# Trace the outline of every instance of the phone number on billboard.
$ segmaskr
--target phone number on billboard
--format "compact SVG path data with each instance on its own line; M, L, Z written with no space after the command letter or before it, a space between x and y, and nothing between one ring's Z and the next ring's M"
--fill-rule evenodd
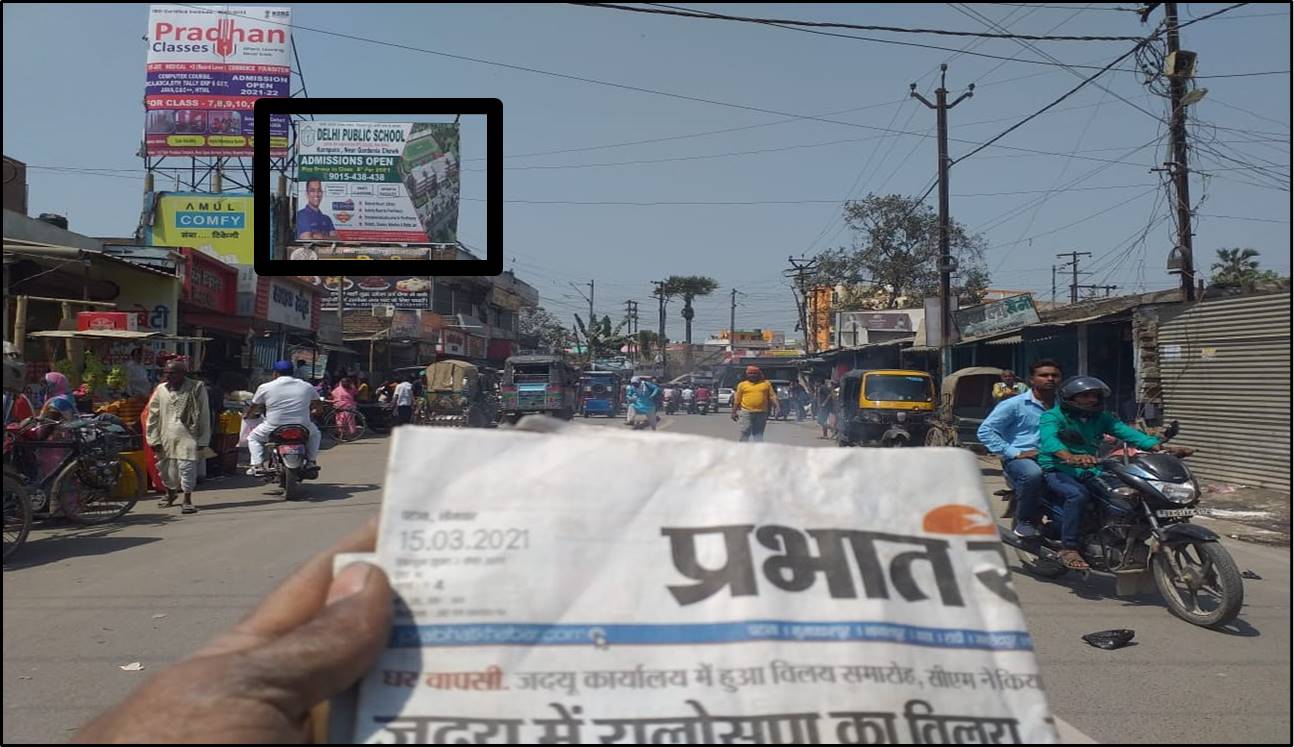
M367 181L376 182L385 182L387 179L385 173L339 173L327 172L322 177L324 181L341 182Z

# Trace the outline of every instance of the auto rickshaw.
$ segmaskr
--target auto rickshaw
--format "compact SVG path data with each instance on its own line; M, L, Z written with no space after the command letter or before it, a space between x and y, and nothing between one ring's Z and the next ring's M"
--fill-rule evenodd
M572 419L578 406L579 371L560 357L549 355L512 356L506 361L501 390L503 419L515 424L523 415L536 414L547 414L566 420Z
M966 447L978 451L983 450L977 435L979 426L997 404L993 397L993 385L1001 380L1002 369L990 367L970 367L956 371L944 379L940 404L935 418L926 436L925 445L930 446L943 446Z
M877 370L853 370L841 378L840 411L837 428L837 441L840 446L871 445L894 447L924 444L935 405L933 378L923 371L881 369Z
M623 396L623 389L616 373L607 371L589 371L582 374L580 380L580 413L586 418L596 414L613 418L617 417Z
M426 385L422 410L416 422L423 425L457 427L486 427L494 420L486 410L479 382L479 373L477 367L467 362L456 360L444 360L428 365L425 370Z

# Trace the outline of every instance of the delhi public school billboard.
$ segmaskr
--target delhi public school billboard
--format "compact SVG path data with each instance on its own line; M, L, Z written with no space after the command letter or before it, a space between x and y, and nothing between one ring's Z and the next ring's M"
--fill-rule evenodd
M189 247L213 253L230 265L254 265L254 196L248 193L215 194L205 193L161 193L158 198L154 224L149 231L148 244L156 246Z
M289 8L219 6L203 7L156 5L149 9L145 137L146 153L150 156L253 156L253 112L255 100L262 97L286 97L290 95L290 32L291 12ZM287 154L289 116L276 116L271 119L271 152L275 155Z
M294 234L298 240L378 241L413 243L450 243L456 240L460 185L459 161L460 157L459 129L456 124L432 123L297 122L296 126L298 210Z

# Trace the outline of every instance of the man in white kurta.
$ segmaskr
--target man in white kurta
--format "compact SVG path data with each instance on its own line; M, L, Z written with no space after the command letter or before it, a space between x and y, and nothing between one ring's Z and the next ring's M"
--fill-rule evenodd
M172 360L166 367L163 383L158 385L149 403L148 427L146 436L148 443L158 454L158 466L166 491L166 498L159 502L160 508L173 506L179 492L183 493L182 513L189 514L198 512L192 501L200 452L210 444L211 432L208 397L204 383L187 377L187 365L181 360Z

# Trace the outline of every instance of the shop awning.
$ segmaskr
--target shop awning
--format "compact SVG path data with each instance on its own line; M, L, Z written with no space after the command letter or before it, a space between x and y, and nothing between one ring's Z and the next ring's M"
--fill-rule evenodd
M252 327L252 320L247 317L231 316L212 313L184 312L181 317L182 322L189 327L197 327L220 331L240 336L245 335Z
M35 338L82 339L94 339L128 341L175 342L187 342L210 341L211 337L183 336L174 336L159 332L116 330L51 330L28 333L28 337Z
M1017 334L1006 337L987 341L984 344L992 346L1011 345L1022 343L1023 339L1022 334Z

